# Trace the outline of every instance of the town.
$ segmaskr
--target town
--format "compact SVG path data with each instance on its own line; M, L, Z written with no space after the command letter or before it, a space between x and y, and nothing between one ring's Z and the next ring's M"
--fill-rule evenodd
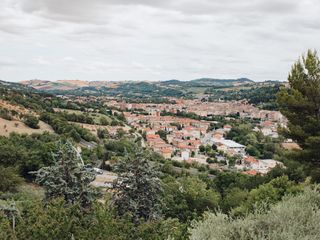
M105 102L107 106L120 109L123 112L128 124L142 135L146 141L147 145L156 152L160 154L165 158L177 161L185 161L189 163L196 163L208 165L212 169L217 169L221 170L233 168L233 169L249 175L265 174L273 168L277 166L283 166L283 163L272 159L258 159L249 155L246 151L246 146L225 138L228 132L232 129L232 125L226 124L216 128L211 125L219 125L217 121L199 120L186 117L178 117L177 113L181 112L194 114L200 117L206 118L214 116L221 116L225 119L232 120L232 114L242 119L254 119L258 120L256 127L252 130L261 132L265 136L273 138L278 138L277 128L286 126L286 118L278 111L261 110L245 102L203 102L199 100L187 100L170 98L170 100L176 104L166 104L128 103L114 100Z

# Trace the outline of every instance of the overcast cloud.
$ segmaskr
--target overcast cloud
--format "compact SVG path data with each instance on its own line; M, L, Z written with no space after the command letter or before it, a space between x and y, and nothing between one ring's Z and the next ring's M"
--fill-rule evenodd
M67 79L98 80L160 80L177 79L186 80L203 77L226 78L246 77L259 81L269 79L285 80L293 62L309 48L320 50L320 0L314 0L109 0L0 0L0 79L14 81L29 79L44 79L48 80Z

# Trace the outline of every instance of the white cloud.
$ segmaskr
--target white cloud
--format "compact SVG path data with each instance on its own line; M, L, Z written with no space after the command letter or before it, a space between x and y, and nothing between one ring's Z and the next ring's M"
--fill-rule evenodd
M179 0L173 1L165 0L159 1L147 0L3 0L0 3L0 79L17 80L33 78L54 79L66 79L70 78L94 80L113 80L140 79L159 80L176 78L181 79L190 79L200 77L248 77L256 80L273 79L285 79L293 61L309 48L320 49L320 14L320 2L316 0L236 0ZM10 59L10 64L5 64L5 59Z

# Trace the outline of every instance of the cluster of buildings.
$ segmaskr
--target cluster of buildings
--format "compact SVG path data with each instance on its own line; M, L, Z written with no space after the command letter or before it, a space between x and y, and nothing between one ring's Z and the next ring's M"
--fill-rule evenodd
M199 147L201 143L200 139L206 132L210 124L209 122L196 120L187 118L181 118L170 116L160 116L158 111L151 115L144 115L125 112L124 114L129 124L136 129L145 134L147 145L151 147L154 151L159 153L166 158L171 158L177 156L184 160L187 160L191 157L195 157L198 153Z
M206 161L208 157L204 153L199 150L200 145L211 146L215 145L217 151L225 154L216 157L217 159L228 163L228 157L233 157L237 156L238 159L235 166L238 170L246 174L254 175L259 174L265 174L277 165L281 165L281 163L271 159L267 160L258 160L251 156L247 155L245 146L234 141L224 138L225 134L233 128L229 125L224 125L223 128L212 131L207 131L210 125L210 121L196 120L188 118L183 118L171 116L161 116L159 109L151 108L141 108L148 112L148 114L140 114L129 112L123 112L129 125L139 131L145 134L146 144L156 152L169 159L180 161L196 162L204 164L209 164L209 166L214 168L217 164L211 164ZM265 111L261 111L262 120L258 130L267 136L277 137L277 125L282 121L281 117L277 112L270 114ZM140 103L138 106L131 104L135 107L142 107Z
M227 101L207 102L203 102L199 99L191 100L186 100L173 98L169 98L174 104L163 103L159 104L151 103L133 103L119 102L115 100L106 102L106 106L111 106L125 111L138 110L142 110L149 114L153 114L155 112L162 112L164 111L172 113L183 112L189 113L193 113L199 116L206 117L217 115L225 116L234 114L238 114L242 118L253 118L260 119L263 121L269 121L281 123L285 123L287 121L282 114L278 111L274 111L262 110L246 102L242 101Z
M246 152L246 147L243 145L231 140L226 139L223 137L225 132L229 131L229 126L224 126L224 128L206 134L202 139L203 144L211 145L215 145L218 151L222 151L229 156L233 157L237 156L237 161L235 164L235 168L241 171L245 174L251 175L264 174L268 173L270 170L278 165L283 166L281 162L271 159L256 159L255 157L249 156Z

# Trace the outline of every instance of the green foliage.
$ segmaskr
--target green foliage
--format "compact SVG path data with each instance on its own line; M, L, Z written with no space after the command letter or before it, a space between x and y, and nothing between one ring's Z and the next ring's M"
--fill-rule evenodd
M23 181L21 177L17 174L15 169L11 167L8 167L6 168L0 165L0 195L1 197L1 192L5 192L9 191L12 192L17 190L17 186L19 186Z
M237 215L244 215L249 212L252 212L254 209L263 205L265 208L272 204L273 204L281 200L285 195L290 194L296 194L302 191L302 185L297 185L293 182L288 180L288 176L283 176L272 180L268 183L260 185L258 188L251 190L247 196L245 201L241 205L236 208L232 209L232 214Z
M281 111L287 118L289 122L287 129L283 129L283 133L288 137L296 141L302 149L298 158L307 162L319 164L320 162L319 158L320 152L319 148L320 140L320 116L319 112L320 106L320 60L315 51L309 50L307 54L294 64L288 77L290 88L288 89L283 88L279 94L277 100Z
M209 189L206 183L196 177L184 177L176 179L172 177L168 177L163 180L164 192L164 201L165 205L164 212L165 216L175 218L173 217L177 217L180 221L185 222L193 219L198 217L205 211L209 209L213 210L217 209L219 204L220 196L215 190Z
M0 165L7 167L11 167L13 166L18 169L19 173L24 177L29 178L31 177L29 173L31 171L35 171L42 167L47 166L51 164L53 160L51 152L53 152L57 149L56 142L58 140L58 136L46 133L42 134L22 135L12 133L8 138L4 137L0 137Z
M90 239L106 239L119 240L142 239L162 240L173 239L181 239L183 226L177 220L171 219L148 222L142 222L138 227L126 219L120 219L115 216L112 210L100 203L95 203L92 208L84 213L79 204L70 205L66 205L62 198L49 202L45 207L39 202L33 202L22 207L16 226L14 234L12 227L12 222L0 210L0 239L12 239L41 240L46 239L51 240Z
M64 144L60 143L58 150L54 157L54 164L48 167L44 167L35 172L36 178L36 182L45 188L46 201L54 198L61 197L68 203L72 203L79 202L84 207L89 207L98 195L98 192L89 185L94 180L96 175L93 169L89 166L84 164L80 155L72 144L68 141Z
M113 203L119 216L123 216L127 214L131 216L134 223L138 223L140 219L149 220L160 218L161 212L161 198L162 190L159 177L159 174L156 168L150 165L150 155L138 149L133 155L127 155L127 157L118 161L114 169L118 173L118 177L114 183L113 188L115 191L113 197Z
M229 218L227 215L220 213L207 213L204 217L204 221L195 222L190 230L191 235L190 240L203 240L207 239L218 240L242 240L255 239L264 240L271 239L275 240L308 239L320 239L320 234L318 230L320 227L320 195L318 189L312 190L307 188L304 193L294 196L289 195L276 205L272 206L270 210L266 212L262 206L253 213L244 218L234 219Z
M98 138L100 139L104 139L108 137L109 135L109 133L107 129L98 128L97 133Z
M160 130L155 133L158 134L162 140L163 139L165 141L167 141L167 132L163 130Z
M76 122L88 124L93 124L95 123L93 118L88 114L82 113L69 113L65 111L64 112L60 112L56 114L66 119L67 121Z
M7 120L11 121L12 119L12 115L9 110L5 108L1 108L0 111L0 117Z
M215 87L207 89L205 93L210 94L209 101L216 101L222 99L226 101L239 100L246 100L250 103L258 106L264 109L271 110L277 110L276 95L280 90L282 83L278 82L269 83L267 82L266 86L257 84L249 88L231 90L225 91Z
M58 114L55 114L46 112L41 114L40 119L45 122L52 126L56 133L65 135L66 137L70 137L77 142L79 142L82 138L87 141L97 141L97 139L90 131L75 124L72 124L68 123L67 119Z
M23 118L23 122L28 126L31 128L35 129L39 129L39 119L36 117L32 115L25 115Z

